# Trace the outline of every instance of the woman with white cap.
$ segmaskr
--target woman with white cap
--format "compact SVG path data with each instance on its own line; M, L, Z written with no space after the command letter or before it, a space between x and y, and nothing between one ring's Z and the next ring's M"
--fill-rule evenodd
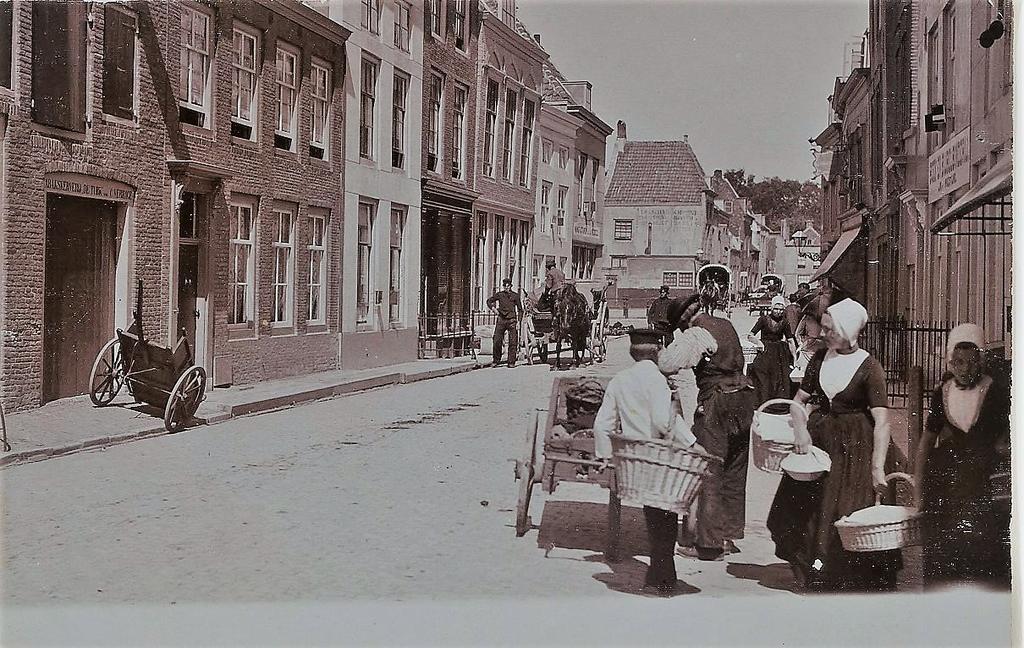
M768 400L778 398L787 398L791 395L789 378L796 341L785 315L786 302L780 295L772 299L769 314L760 316L747 338L756 344L758 340L756 336L760 333L760 342L763 348L757 355L748 369L748 374L754 386L756 402L760 405Z
M807 588L844 591L895 590L897 572L902 565L901 551L845 552L833 523L844 516L874 504L875 493L886 490L886 466L891 443L884 370L877 360L858 346L857 339L868 318L865 308L854 300L846 299L829 307L822 318L822 335L828 348L814 354L794 400L810 407L810 418L805 420L797 408L793 408L796 453L807 453L811 444L827 451L831 460L831 470L814 482L802 482L783 475L766 523L776 545L776 555L792 564L794 572Z
M984 331L975 324L961 324L950 331L946 351L947 373L933 395L925 431L919 443L915 465L918 489L917 498L923 512L923 576L926 589L963 581L1004 588L1009 586L1009 513L993 495L990 477L1009 461L1009 423L1010 397L1008 385L985 371Z

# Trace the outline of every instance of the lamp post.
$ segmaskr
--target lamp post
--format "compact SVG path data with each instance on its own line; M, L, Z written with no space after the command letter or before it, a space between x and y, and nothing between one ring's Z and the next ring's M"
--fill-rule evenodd
M820 262L821 258L820 253L802 252L802 248L806 242L807 236L802 230L798 230L791 235L791 240L796 248L798 257L801 257L809 259L813 262Z

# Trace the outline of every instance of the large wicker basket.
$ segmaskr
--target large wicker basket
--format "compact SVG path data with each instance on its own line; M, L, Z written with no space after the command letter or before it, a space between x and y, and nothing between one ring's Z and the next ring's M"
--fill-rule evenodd
M771 399L762 404L754 414L751 430L751 452L753 463L758 469L768 473L779 474L783 472L781 465L782 460L793 451L794 444L765 438L768 426L775 426L792 427L790 414L770 414L764 411L768 406L786 404L791 407L795 406L807 412L800 404L788 399Z
M862 523L855 519L858 515L880 506L880 496L876 495L876 506L860 510L833 523L839 534L844 550L855 552L869 552L893 550L922 544L920 514L915 510L908 507L887 507L904 509L907 518L899 521L880 523ZM913 478L905 473L893 473L886 476L886 480L903 479L913 484Z
M624 501L680 513L688 512L698 492L710 462L721 460L704 452L683 447L667 440L631 439L618 435L611 435L613 458L616 474L618 497Z

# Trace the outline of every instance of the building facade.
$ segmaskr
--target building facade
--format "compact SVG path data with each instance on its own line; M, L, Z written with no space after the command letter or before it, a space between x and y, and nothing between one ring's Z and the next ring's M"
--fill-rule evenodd
M0 45L15 53L0 72L3 196L0 224L0 324L5 333L0 352L0 380L5 407L16 410L87 392L92 361L117 328L127 328L137 307L135 286L142 283L144 337L158 345L172 346L184 336L215 387L337 367L340 273L330 260L337 257L343 218L338 192L342 178L344 105L341 98L346 30L297 2L255 2L212 5L197 3L7 3L0 11L0 33L11 39Z
M541 151L537 174L535 225L533 232L533 249L531 289L544 285L547 262L552 261L569 276L572 269L570 265L573 249L574 204L578 201L572 193L575 185L577 159L575 145L576 134L581 125L581 121L564 110L545 101L541 111L540 127Z

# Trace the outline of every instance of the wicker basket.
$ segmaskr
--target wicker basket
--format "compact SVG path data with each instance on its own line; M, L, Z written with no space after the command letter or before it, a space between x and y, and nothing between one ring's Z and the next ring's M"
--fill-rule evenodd
M710 461L722 461L709 454L677 445L667 440L629 439L619 435L611 435L618 496L623 500L678 513L686 513L696 497Z
M788 399L771 399L762 404L754 414L751 430L751 453L754 465L761 471L780 475L783 471L781 465L782 460L791 453L794 447L793 443L786 443L764 438L761 433L769 426L782 426L791 427L790 415L769 414L763 410L772 405L785 404L798 407L806 412L802 405Z
M839 534L844 550L855 552L869 552L893 550L922 544L920 513L906 507L897 507L912 512L906 519L895 522L868 524L849 519L864 511L870 511L873 507L856 512L833 523ZM905 473L893 473L885 477L888 482L894 479L903 479L913 484L913 478ZM880 506L880 496L876 495L876 507Z

